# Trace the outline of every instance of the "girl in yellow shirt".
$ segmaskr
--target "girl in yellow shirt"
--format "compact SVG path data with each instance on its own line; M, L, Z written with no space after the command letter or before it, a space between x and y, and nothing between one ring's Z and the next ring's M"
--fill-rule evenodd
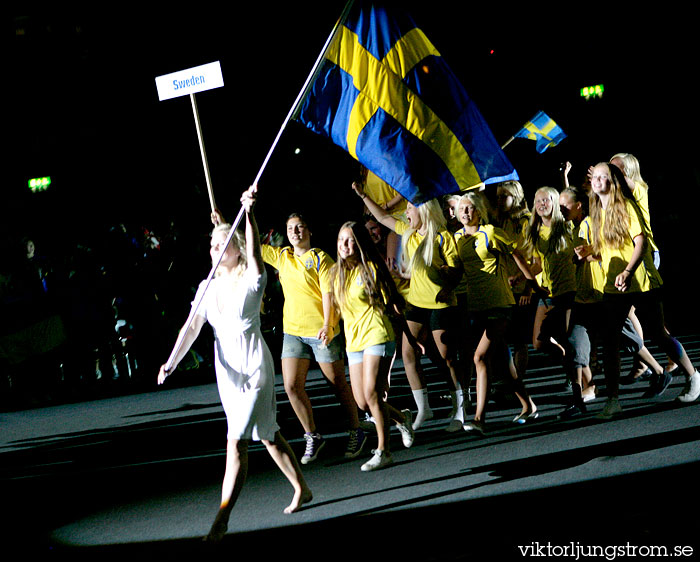
M680 342L668 333L664 325L662 304L656 289L660 288L661 279L650 259L649 247L645 244L645 229L642 224L643 220L628 188L622 172L614 166L602 162L594 167L591 176L592 193L590 200L590 212L593 240L591 255L601 260L605 281L604 290L604 365L608 400L599 418L609 419L622 411L619 401L619 345L622 328L632 306L644 306L649 313L649 322L660 346L685 373L688 384L679 398L683 402L693 402L700 394L700 374L696 371ZM671 375L666 373L660 377L653 377L649 395L659 395L670 383Z
M393 420L401 433L404 446L409 448L413 442L412 414L408 409L401 412L386 402L389 374L396 350L394 331L390 317L398 313L398 303L402 301L385 263L379 255L364 226L355 222L346 222L340 229L337 241L338 260L331 270L332 303L334 311L340 314L343 321L351 384L355 400L361 410L370 412L375 422L378 443L371 459L362 465L361 471L372 471L393 463L389 446L389 419Z
M567 336L570 316L576 292L576 274L574 262L574 248L572 226L563 216L560 205L560 194L556 189L549 187L541 187L535 194L533 215L528 229L526 242L532 256L532 269L537 275L537 280L540 286L548 291L548 296L539 301L535 317L533 333L533 347L538 350L544 350L564 357L564 346Z
M504 259L504 255L512 255L526 279L534 283L534 277L521 254L514 248L512 239L502 230L488 223L487 203L481 193L470 192L462 196L457 206L457 217L464 227L456 234L458 250L464 270L467 290L467 304L475 349L473 357L477 379L476 383L477 399L476 410L473 421L464 424L464 430L484 433L485 409L487 400L489 371L500 364L510 373L516 394L522 405L522 410L513 421L518 424L537 417L537 410L515 368L505 336L513 306L515 302L508 280Z
M529 345L532 340L534 317L537 304L532 297L531 288L526 284L519 268L510 255L505 257L509 280L516 304L512 311L512 318L509 330L509 340L513 347L514 359L515 366L519 376L524 377L529 360ZM515 247L524 252L526 231L532 216L522 186L519 181L507 181L499 184L496 191L497 207L497 217L494 224L504 230L515 242ZM529 261L530 255L525 256Z
M352 458L360 454L366 438L359 424L357 407L346 379L341 345L338 340L332 341L339 330L329 321L330 299L329 272L334 262L328 254L311 246L311 232L305 219L300 214L292 214L287 218L286 229L289 246L281 247L262 244L262 259L278 271L284 296L283 319L282 374L286 393L304 431L306 446L301 462L307 464L314 461L325 443L324 438L317 430L311 402L305 387L309 368L314 358L331 386L347 416L349 437L345 457ZM322 340L331 341L330 345L322 345Z
M651 226L651 221L648 192L650 188L641 175L639 160L633 155L628 153L617 153L610 159L610 163L620 169L623 173L641 214L643 225L645 229L646 238L651 250L651 258L656 269L660 267L660 252L654 238ZM654 362L650 363L636 356L633 369L628 378L635 379L650 371L656 371ZM644 339L643 328L632 306L629 317L640 337ZM670 360L666 369L669 373L678 367Z
M448 383L452 388L453 413L447 431L456 431L461 429L465 420L468 398L468 388L465 374L458 360L457 347L454 343L453 328L456 324L457 302L454 290L462 275L453 235L445 227L445 220L440 203L434 199L417 207L408 202L406 212L407 222L397 220L365 194L362 184L353 183L353 189L363 200L367 208L378 221L401 236L401 258L403 270L410 274L406 314L408 328L415 339L422 342L426 341L428 330L432 335L433 344L427 349L437 349L438 353L431 356L433 363L441 370L449 372ZM417 430L424 421L433 417L428 401L427 388L420 371L420 359L404 335L402 357L405 370L418 410L413 426Z

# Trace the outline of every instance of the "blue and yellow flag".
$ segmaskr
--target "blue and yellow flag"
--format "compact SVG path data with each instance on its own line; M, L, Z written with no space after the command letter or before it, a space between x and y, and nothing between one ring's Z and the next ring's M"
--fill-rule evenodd
M476 106L436 49L408 15L392 8L391 13L379 2L356 0L328 47L307 96L294 117L315 132L326 136L413 203L417 205L438 196L518 177Z
M547 115L540 110L532 119L525 124L521 130L513 136L517 138L524 138L536 141L536 149L538 153L543 153L547 148L555 146L561 142L567 136L559 126Z

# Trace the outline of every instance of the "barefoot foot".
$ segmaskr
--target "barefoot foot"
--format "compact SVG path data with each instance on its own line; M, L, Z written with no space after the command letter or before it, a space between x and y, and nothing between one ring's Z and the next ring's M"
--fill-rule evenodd
M302 505L311 501L312 499L312 493L310 489L306 488L294 494L292 502L288 507L284 509L284 514L291 514L296 512L300 509Z
M220 543L228 529L228 514L225 514L220 511L217 515L207 536L202 540L209 543Z

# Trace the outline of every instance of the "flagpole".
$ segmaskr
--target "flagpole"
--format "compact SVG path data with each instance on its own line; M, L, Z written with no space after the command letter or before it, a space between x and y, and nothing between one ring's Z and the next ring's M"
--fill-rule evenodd
M308 76L277 134L254 180L253 185L257 185L270 159L272 154L289 122L308 92L309 88L328 49L339 29L343 24L355 0L348 0L341 14L327 39ZM205 282L204 288L200 293L199 297L193 305L186 321L178 336L176 343L165 366L166 376L172 370L174 362L181 348L188 330L201 304L223 256L223 251L213 266ZM232 224L231 229L223 247L227 248L242 218L245 209L242 205L237 216ZM201 131L198 124L198 133L200 137L200 146L205 164L205 170L210 191L210 199L213 211L215 210L213 196L211 189L206 159L201 138ZM196 103L192 94L193 108L196 116Z
M507 146L513 141L515 137L513 135L506 143L501 146L501 149L503 149Z
M348 0L342 12L329 36L326 41L320 53L295 101L282 124L282 125L268 152L255 179L254 184L257 184L273 152L289 122L308 92L310 86L326 53L326 52L336 35L338 30L343 24L355 0Z

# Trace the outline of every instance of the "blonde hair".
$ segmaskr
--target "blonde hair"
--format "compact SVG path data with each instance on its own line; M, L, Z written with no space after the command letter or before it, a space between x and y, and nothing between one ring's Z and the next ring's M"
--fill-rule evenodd
M626 183L621 171L613 165L602 162L598 164L593 168L603 167L607 169L610 180L611 189L608 205L605 210L605 221L601 228L603 210L601 200L593 191L590 195L589 210L592 226L592 245L595 253L599 254L602 248L606 246L615 249L621 249L629 239L629 231L630 219L626 204L627 200L634 201L630 194L626 197Z
M384 261L381 257L366 228L355 221L347 221L340 227L338 235L347 227L353 234L357 262L352 262L338 255L336 263L330 268L331 303L338 311L345 302L347 291L348 276L355 268L359 268L362 281L370 306L385 312L388 303L387 299L394 302L402 302L392 278Z
M435 239L440 231L446 229L446 220L440 204L437 199L432 199L416 207L418 211L422 224L426 230L425 235L419 244L414 255L409 258L407 256L407 243L411 236L418 231L410 226L401 237L401 266L406 273L412 271L416 267L431 267L434 256Z
M247 262L246 245L244 235L238 230L236 230L233 235L229 244L233 244L239 249L240 253L238 264L234 272L236 276L241 277L247 269ZM231 231L232 225L225 223L223 223L216 226L213 230L211 235L213 238L214 234L223 233L228 237ZM217 275L221 274L217 271Z
M525 214L529 213L529 208L525 196L524 190L519 181L513 180L508 180L497 185L497 189L500 188L504 189L513 199L513 208L510 214L511 218L518 218Z
M548 195L552 202L551 225L551 231L546 250L542 253L547 254L553 254L558 253L566 249L570 243L570 231L567 226L567 222L562 213L559 201L560 193L554 188L545 186L538 189L535 194L536 199L538 193L544 193ZM527 231L527 238L526 242L529 250L538 249L540 241L540 227L543 223L542 219L537 212L533 212L530 219L530 225Z
M463 201L468 200L473 204L479 216L479 225L490 224L490 215L488 202L481 192L474 191L470 191L461 196L458 205Z
M630 179L634 184L638 184L646 190L648 190L649 186L643 179L641 175L639 162L637 158L631 154L627 153L616 153L609 161L611 164L613 160L618 159L622 161L623 167L622 171L626 177Z

